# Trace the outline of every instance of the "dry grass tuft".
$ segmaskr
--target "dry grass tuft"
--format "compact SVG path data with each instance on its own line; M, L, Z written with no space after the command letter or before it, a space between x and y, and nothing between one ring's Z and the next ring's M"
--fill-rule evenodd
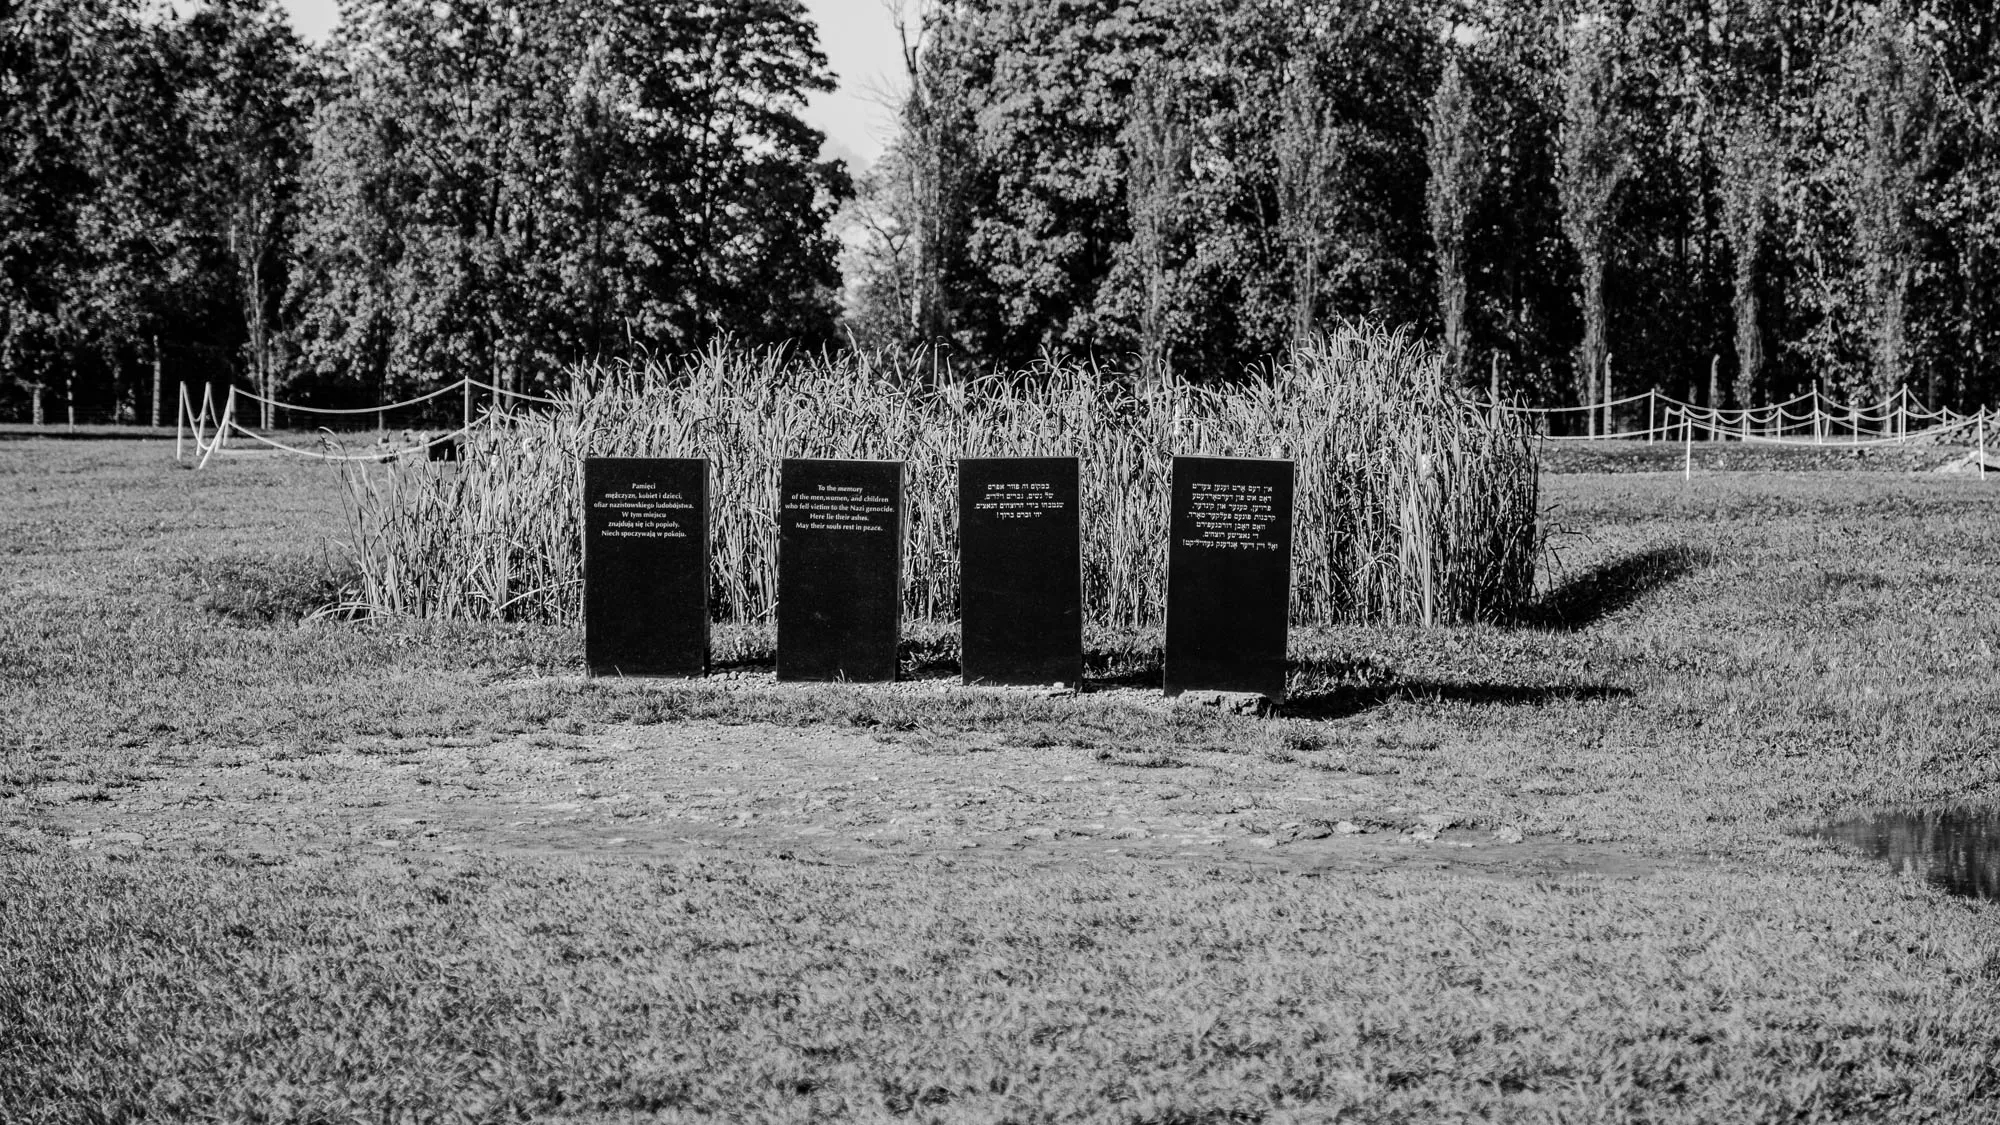
M1085 617L1108 629L1144 628L1162 621L1171 458L1176 454L1285 457L1297 460L1294 619L1302 623L1491 621L1514 611L1531 592L1538 553L1536 444L1522 424L1465 400L1447 385L1435 351L1403 334L1352 325L1321 338L1242 384L1218 391L1180 383L1138 386L1086 364L1052 362L1011 376L959 379L913 359L874 355L788 360L780 353L718 347L678 360L581 370L562 408L543 415L494 420L471 436L464 464L356 466L346 476L361 603L375 614L573 622L580 612L580 460L586 456L707 456L714 468L714 601L721 621L768 620L776 594L775 502L779 462L788 456L904 459L910 466L905 612L913 620L955 619L958 587L954 463L959 456L1078 456L1083 462Z

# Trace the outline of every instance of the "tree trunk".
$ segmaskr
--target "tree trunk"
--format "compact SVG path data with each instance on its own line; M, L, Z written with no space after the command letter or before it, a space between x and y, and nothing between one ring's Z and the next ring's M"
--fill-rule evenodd
M1606 349L1605 300L1605 256L1602 248L1591 248L1582 254L1582 299L1584 318L1584 337L1578 353L1578 405L1594 406L1598 373L1602 371ZM1596 411L1585 411L1590 417L1593 434L1596 427Z
M1754 271L1747 264L1738 266L1733 304L1736 324L1735 341L1738 369L1734 389L1735 397L1740 404L1747 405L1755 401L1762 388L1762 371L1765 359L1760 322L1760 302L1756 290Z
M1467 363L1469 347L1469 332L1466 320L1467 290L1463 253L1457 244L1439 248L1439 290L1447 368L1455 385L1464 383L1467 377Z
M1907 336L1907 305L1911 270L1907 265L1900 263L1887 268L1879 300L1880 319L1877 327L1876 360L1880 392L1886 398L1895 394L1908 383L1909 363Z
M1296 346L1303 346L1311 339L1316 326L1316 311L1320 269L1320 256L1317 246L1308 246L1301 251L1295 274L1294 342Z

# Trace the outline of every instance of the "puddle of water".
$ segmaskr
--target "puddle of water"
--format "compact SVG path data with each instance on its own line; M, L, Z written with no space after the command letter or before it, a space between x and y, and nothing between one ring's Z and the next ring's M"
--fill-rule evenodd
M1817 827L1808 834L1845 844L1871 857L1888 862L1897 872L1914 871L1949 892L1978 898L2000 900L2000 808L1955 808L1943 809L1879 812Z

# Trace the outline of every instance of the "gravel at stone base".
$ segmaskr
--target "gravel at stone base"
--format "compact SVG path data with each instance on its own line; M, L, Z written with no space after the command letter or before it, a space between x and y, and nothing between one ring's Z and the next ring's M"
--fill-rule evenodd
M933 855L1005 864L1088 865L1124 858L1203 865L1248 866L1300 873L1441 869L1500 879L1544 879L1578 875L1638 877L1679 863L1611 845L1522 836L1514 827L1465 824L1449 810L1389 805L1370 777L1324 773L1227 753L1186 753L1180 769L1134 768L1148 763L1082 746L1001 746L975 733L883 732L688 721L592 731L440 740L358 739L275 760L247 750L190 754L125 788L35 785L0 803L0 845L35 851L66 849L114 860L142 853L221 856L262 863L309 863L359 855L416 860L454 855L567 856L590 862L628 862L688 855L764 854L806 862L854 865ZM919 681L880 688L904 692L948 690ZM753 673L720 682L752 686Z

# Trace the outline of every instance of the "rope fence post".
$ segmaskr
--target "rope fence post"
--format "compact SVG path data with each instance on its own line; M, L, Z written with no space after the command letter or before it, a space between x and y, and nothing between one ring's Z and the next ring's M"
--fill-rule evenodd
M464 427L469 428L472 421L472 381L469 375L461 380L463 394L462 423Z
M185 424L191 409L185 381L178 383L178 398L176 410L176 435L175 458L177 462L182 459L185 428Z
M1684 481L1691 481L1693 432L1693 422L1691 413L1683 412L1683 429L1685 437L1684 448Z
M1602 432L1604 437L1608 439L1612 437L1615 429L1613 422L1613 394L1612 355L1607 351L1604 361L1603 386L1604 413Z
M207 446L196 466L197 469L204 468L214 453L222 447L228 432L228 428L233 422L233 414L235 403L234 387L231 387L223 409L218 417L218 423L215 437Z

